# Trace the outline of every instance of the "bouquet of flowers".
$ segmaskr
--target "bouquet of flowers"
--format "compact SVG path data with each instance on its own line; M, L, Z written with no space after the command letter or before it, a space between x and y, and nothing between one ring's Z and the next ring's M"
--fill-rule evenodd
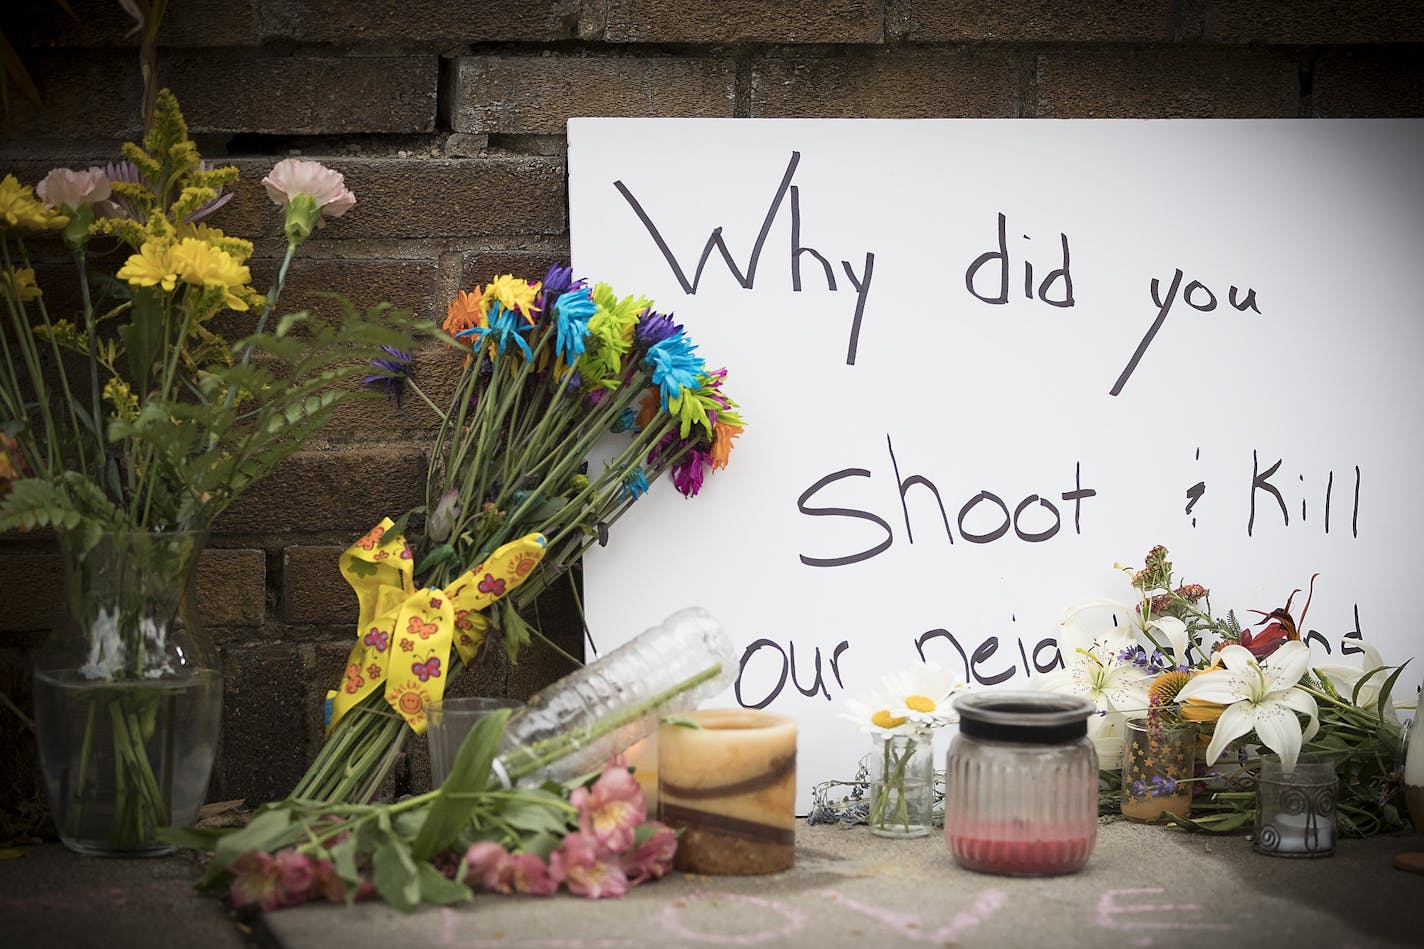
M611 526L665 472L684 496L696 496L708 470L724 467L744 423L723 387L727 371L708 369L680 325L642 296L619 297L607 284L590 285L558 265L537 282L504 275L451 301L442 334L459 377L448 407L437 406L410 374L410 354L393 349L377 362L376 381L399 397L408 389L438 414L440 423L430 455L424 503L393 521L385 519L341 557L341 569L359 596L358 634L340 687L331 692L329 741L292 794L295 799L366 802L379 790L408 732L424 732L424 704L440 697L448 681L497 641L513 660L535 631L524 617L531 602L596 543L607 543Z
M1402 732L1390 696L1404 666L1385 666L1375 648L1364 643L1364 668L1335 665L1310 666L1310 650L1299 634L1313 593L1314 576L1298 619L1290 611L1297 589L1281 608L1259 613L1260 622L1243 626L1232 611L1224 618L1213 617L1207 589L1197 584L1176 584L1165 547L1149 550L1142 569L1123 568L1140 598L1135 604L1096 600L1070 609L1060 625L1059 646L1067 667L1037 681L1040 687L1086 696L1100 709L1090 728L1104 766L1104 811L1118 811L1120 798L1191 829L1228 832L1249 824L1255 812L1254 776L1259 767L1259 748L1275 753L1288 773L1302 754L1332 760L1341 783L1336 818L1342 833L1364 837L1404 825L1396 799L1400 786ZM1189 725L1202 744L1181 776L1133 774L1122 758L1124 732L1131 718L1140 718L1150 744L1160 750L1167 730ZM1166 806L1168 799L1185 796L1193 816Z
M589 898L620 897L628 887L663 876L671 867L677 839L671 827L648 819L641 786L616 758L596 773L563 784L549 783L537 788L506 788L489 783L508 709L483 718L465 741L445 783L434 791L387 805L327 804L290 800L265 806L246 827L236 830L172 830L164 833L172 842L213 852L201 885L212 889L226 883L233 906L257 904L266 911L318 899L349 902L377 897L405 912L423 903L448 904L471 900L473 890L550 896L561 888Z
M264 182L274 202L285 207L287 250L277 281L266 296L254 290L247 264L253 245L207 222L229 200L237 169L208 167L197 155L175 98L164 89L144 143L124 145L125 162L85 171L55 169L33 190L7 175L0 183L0 293L8 325L0 335L0 530L55 528L66 567L66 598L80 651L37 673L36 709L50 786L67 788L50 802L65 840L104 839L115 850L143 849L157 824L185 819L173 788L187 780L197 807L208 773L174 777L174 728L197 733L206 750L184 760L210 762L221 702L215 662L171 649L183 623L173 623L207 529L218 515L324 424L381 345L398 346L407 338L383 304L364 314L348 306L338 326L293 313L268 329L294 252L326 217L337 217L356 202L338 173L312 162L283 160ZM71 312L58 311L37 280L29 239L47 234L61 237L77 276L78 306ZM251 334L232 345L212 327L226 312L260 315ZM114 275L91 269L91 258L120 249L124 259ZM177 683L179 665L201 666L202 683ZM113 816L106 834L90 834L105 812ZM83 736L66 747L75 715Z

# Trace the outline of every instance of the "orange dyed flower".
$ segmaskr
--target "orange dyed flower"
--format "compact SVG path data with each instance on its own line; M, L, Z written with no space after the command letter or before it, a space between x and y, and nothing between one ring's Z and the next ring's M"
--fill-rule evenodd
M730 424L718 421L714 426L713 441L710 454L711 466L715 469L726 469L733 445L732 441L742 433L743 426Z
M472 292L459 291L455 299L451 300L448 306L446 319L442 325L443 331L454 337L460 332L486 326L481 303L481 290L477 288Z
M650 388L641 395L635 420L636 426L640 429L646 428L653 420L659 409L659 398L655 388Z

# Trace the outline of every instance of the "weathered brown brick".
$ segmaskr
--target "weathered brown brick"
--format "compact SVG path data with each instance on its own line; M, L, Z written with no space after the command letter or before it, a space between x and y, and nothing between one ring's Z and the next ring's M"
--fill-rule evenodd
M264 39L279 40L301 37L303 41L349 45L355 43L392 43L438 49L451 45L500 40L532 42L572 38L579 13L579 0L555 0L551 3L538 0L364 0L359 4L343 0L265 0L261 12Z
M1342 50L1323 53L1315 65L1313 87L1313 111L1316 116L1328 118L1358 117L1424 117L1424 51L1417 47L1401 47L1384 50Z
M1107 4L1094 0L911 0L911 41L996 42L1145 42L1169 40L1171 0L1132 0Z
M37 105L15 92L10 93L9 107L0 117L0 138L21 140L34 139L58 139L135 138L140 134L142 91L138 67L133 54L115 50L56 50L28 53L24 62L42 96L42 103Z
M1009 117L1018 113L1018 71L1014 56L998 50L934 49L885 49L868 56L840 57L802 55L771 58L753 64L750 113L755 117L883 117L908 118L941 117Z
M0 567L5 571L6 609L0 612L0 632L4 632L3 641L6 646L38 647L57 622L63 597L63 571L58 553L35 553L17 554L7 551L0 560Z
M193 133L341 134L346 133L416 133L434 130L437 83L437 60L434 55L349 57L303 55L278 57L247 50L171 50L159 59L159 80L174 92ZM133 53L117 50L65 50L34 53L28 65L45 98L40 108L16 95L0 129L0 134L17 137L137 139L141 134L141 83Z
M426 460L419 450L390 447L373 447L362 450L297 452L231 506L215 525L217 532L255 532L284 533L300 531L341 530L359 534L386 516L396 517L423 499Z
M199 560L196 594L202 623L206 626L260 626L264 616L265 588L265 562L263 553L257 550L210 548L204 550ZM31 633L35 636L5 636L6 644L38 646L57 621L63 602L63 572L61 558L56 554L7 555L0 560L6 573L6 585L14 584L14 589L24 591L24 595L12 599L0 618L0 631L7 633Z
M265 556L262 550L209 548L200 557L196 580L198 605L204 626L236 626L261 627L265 617Z
M760 42L789 43L876 43L882 41L880 4L871 0L788 0L778 3L762 3L749 0L664 0L654 3L637 0L607 0L602 38L613 43L659 42L716 43Z
M363 394L341 402L322 431L322 438L332 444L351 445L395 440L425 444L434 437L441 419L408 385L398 403L394 392L387 389L384 382L365 384L358 380L353 380L345 387L364 390ZM442 412L447 410L461 376L463 357L446 351L444 344L430 343L413 352L411 379ZM425 487L422 474L421 491Z
M70 16L55 2L18 3L13 11L6 10L6 34L18 45L34 48L50 46L75 47L138 47L140 40L133 18L125 13L121 5L110 0L66 0L74 15ZM258 0L183 0L168 5L158 36L161 48L198 47L255 46L259 41Z
M510 56L506 55L460 57L451 71L448 97L452 105L451 126L455 132L469 133L564 133L566 120L572 116L729 116L733 115L735 68L732 62L678 57L647 57Z
M1150 118L1198 118L1295 117L1299 111L1299 66L1287 52L1262 49L1213 49L1196 47L1128 50L1057 50L1041 54L1037 61L1037 113L1039 117Z
M435 262L430 259L407 260L384 258L294 258L279 304L280 311L286 313L306 309L319 314L340 314L339 304L322 294L336 293L346 297L353 305L363 310L383 300L428 320L435 312ZM265 292L275 278L279 260L271 258L252 258L249 263L254 285Z
M286 622L294 624L356 624L358 605L355 593L338 570L338 558L345 548L336 546L311 547L291 546L284 549L283 582L283 617Z
M488 234L560 234L566 227L564 164L561 159L541 157L508 157L465 159L427 159L312 157L343 173L347 185L358 198L355 206L314 234L313 241L364 238L460 238ZM232 162L242 174L233 203L221 211L220 225L236 234L281 235L281 213L260 183L276 164L274 160L241 159Z
M437 58L432 55L351 57L300 55L278 57L244 50L175 51L159 60L159 78L176 93L193 132L241 132L280 134L405 133L426 132L434 129L437 83Z
M214 767L212 799L245 799L251 804L284 798L293 789L315 751L297 737L308 734L308 708L311 677L296 646L277 642L265 642L226 648L223 652L224 684L224 712L220 756Z
M478 285L482 285L501 275L510 274L528 279L541 279L553 264L568 264L569 254L567 247L555 250L490 249L466 252L462 255L460 267L460 286L467 289Z
M1206 38L1220 42L1316 45L1417 42L1424 41L1424 6L1414 0L1231 0L1211 3L1207 19Z

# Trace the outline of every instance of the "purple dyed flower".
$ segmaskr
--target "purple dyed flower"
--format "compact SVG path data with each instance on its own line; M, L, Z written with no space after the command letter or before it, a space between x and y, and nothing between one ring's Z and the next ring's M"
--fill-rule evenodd
M541 317L548 317L548 304L565 294L583 288L587 282L583 279L574 280L571 266L556 264L550 267L542 281L539 293L535 304Z
M691 498L699 492L704 480L704 471L710 460L709 454L695 448L690 450L684 460L672 468L671 476L676 489L686 497Z
M634 337L635 344L640 351L645 353L658 343L682 332L683 327L673 322L672 314L659 314L650 310L645 312L635 328Z
M411 367L411 355L389 346L380 346L391 358L387 359L378 358L370 361L371 366L379 371L363 378L361 382L366 385L378 384L383 386L388 396L394 396L398 410L401 405L405 384L410 375Z
M128 201L115 194L111 194L108 199L95 206L99 217L126 218L141 222L145 219ZM136 184L144 183L138 168L130 161L124 160L119 162L107 164L103 172L110 183L117 182ZM233 199L234 194L218 187L214 199L204 204L186 218L184 223L193 224L202 223ZM213 168L208 161L200 161L199 170L207 171Z

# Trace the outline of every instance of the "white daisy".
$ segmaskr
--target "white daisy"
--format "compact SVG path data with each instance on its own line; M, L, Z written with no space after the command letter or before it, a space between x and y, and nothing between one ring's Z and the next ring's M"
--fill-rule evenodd
M838 717L855 723L862 732L885 737L914 734L920 727L906 717L892 714L891 707L894 700L882 689L874 689L846 698L844 705L845 709Z
M965 684L934 662L926 662L921 665L909 667L882 678L882 689L890 696L891 704L889 711L893 717L906 719L922 727L931 728L959 721L952 707L953 696L965 688Z

